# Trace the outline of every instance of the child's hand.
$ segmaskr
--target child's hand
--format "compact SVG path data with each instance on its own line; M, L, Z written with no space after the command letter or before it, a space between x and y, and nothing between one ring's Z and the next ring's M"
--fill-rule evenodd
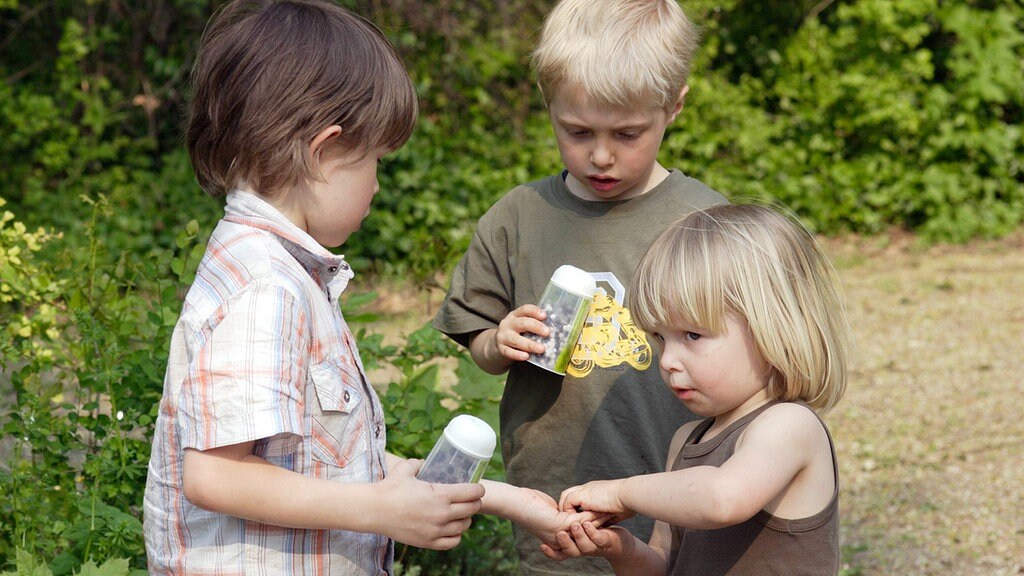
M515 309L502 319L497 328L489 328L474 335L469 342L470 353L475 363L485 371L491 374L500 374L508 370L511 364L529 359L531 353L542 354L546 351L544 344L528 338L522 334L531 333L545 337L549 335L550 330L543 322L547 315L538 306L528 304Z
M420 460L396 460L387 475L379 484L388 497L381 499L390 507L380 512L386 520L381 532L396 541L422 548L441 550L452 549L460 543L462 533L471 525L471 517L480 510L484 489L480 484L435 484L423 482L414 477L422 463Z
M615 526L608 528L600 528L592 522L573 522L568 531L560 531L556 536L557 548L545 544L541 544L541 550L547 557L557 560L562 560L584 556L599 556L609 558L619 558L629 553L634 545L634 538L626 529Z
M585 510L613 515L616 522L634 516L635 512L623 504L619 496L619 489L623 483L617 480L602 480L600 481L593 481L581 486L576 486L565 490L561 495L559 508L564 511L578 511Z
M569 530L571 525L587 521L595 521L599 524L607 519L602 515L591 512L560 511L554 499L545 493L537 490L519 487L518 489L520 496L518 513L513 517L518 525L525 529L550 547L556 549L560 548L557 542L556 534Z
M529 359L530 354L542 354L546 351L544 344L525 337L524 333L532 333L546 338L551 331L544 323L547 314L536 305L526 304L510 312L499 324L494 335L494 343L499 354L511 361L524 361Z

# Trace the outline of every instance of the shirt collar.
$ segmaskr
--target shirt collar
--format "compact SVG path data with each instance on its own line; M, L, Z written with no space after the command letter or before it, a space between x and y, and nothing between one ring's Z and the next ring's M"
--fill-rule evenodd
M227 194L224 220L267 231L278 237L285 248L301 264L308 270L322 279L332 300L336 299L355 275L343 255L333 254L314 240L307 232L301 229L271 205L251 191L235 189Z

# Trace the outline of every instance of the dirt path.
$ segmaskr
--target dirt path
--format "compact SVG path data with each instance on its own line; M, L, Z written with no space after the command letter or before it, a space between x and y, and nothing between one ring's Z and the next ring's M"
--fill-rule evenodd
M871 243L830 246L844 283L859 353L846 397L827 419L833 430L841 465L842 541L851 551L848 574L875 575L1024 575L1024 234L1001 242L921 251L906 247L873 248Z

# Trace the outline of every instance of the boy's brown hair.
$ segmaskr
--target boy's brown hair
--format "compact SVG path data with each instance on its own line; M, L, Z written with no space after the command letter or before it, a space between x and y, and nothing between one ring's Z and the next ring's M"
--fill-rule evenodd
M397 53L379 29L361 17L325 0L239 0L224 6L204 32L192 77L193 92L185 143L200 186L210 195L221 196L243 183L263 195L273 195L303 181L317 178L309 153L309 144L321 130L337 123L343 130L337 143L344 151L395 150L408 140L417 119L417 101L412 82Z

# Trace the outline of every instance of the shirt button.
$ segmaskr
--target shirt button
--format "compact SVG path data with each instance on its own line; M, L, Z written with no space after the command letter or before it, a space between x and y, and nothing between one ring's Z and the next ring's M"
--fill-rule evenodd
M338 266L335 266L333 265L328 267L328 272L334 274L332 273L336 273L338 270Z
M346 390L343 395L344 402L346 403L350 402L350 392Z
M379 424L375 426L375 436L380 439L382 430L380 425Z

